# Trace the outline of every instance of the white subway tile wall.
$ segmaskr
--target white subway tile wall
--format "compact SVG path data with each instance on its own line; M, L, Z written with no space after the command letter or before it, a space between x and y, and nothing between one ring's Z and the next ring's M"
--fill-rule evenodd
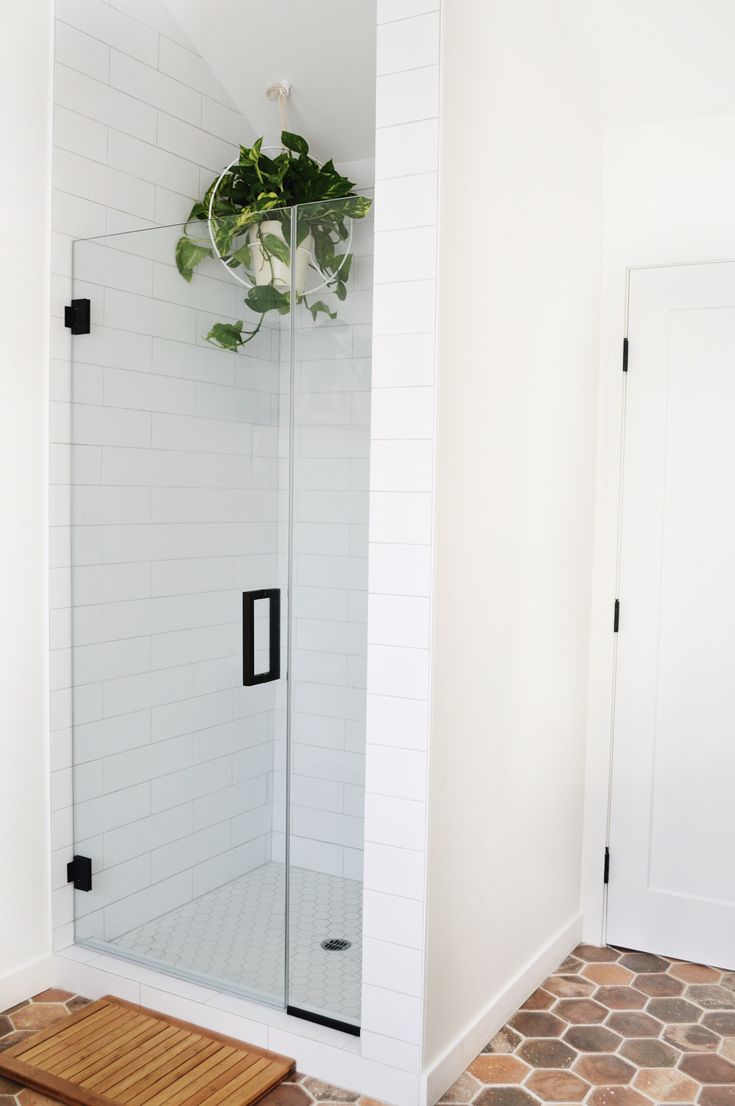
M378 0L375 287L373 332L369 563L366 783L364 873L362 1055L416 1076L405 1101L418 1102L423 1022L427 774L430 674L431 562L434 440L439 101L439 0Z
M76 845L94 856L96 910L85 914L84 896L79 896L80 932L106 938L191 898L215 882L239 874L270 855L275 698L271 689L243 708L238 680L239 590L277 580L277 461L276 439L280 381L279 351L270 332L250 359L213 350L201 342L208 311L225 317L236 308L236 288L214 270L188 287L173 268L174 231L79 245L75 260L75 293L92 299L92 333L76 343L74 367L62 309L71 296L71 239L142 229L161 219L183 222L205 175L235 155L237 142L252 140L253 132L159 0L142 3L58 0L56 34L51 406L51 583L52 763L55 948L73 942L73 902L64 867L72 852L72 709L75 726ZM240 498L248 492L261 496L258 511Z
M132 912L144 917L151 886L163 891L168 907L192 894L193 876L177 846L186 833L202 865L228 825L235 850L267 797L264 783L252 790L250 811L238 811L242 786L234 782L233 728L244 716L272 717L274 733L284 706L260 695L255 710L238 700L228 679L228 659L208 634L228 624L222 612L244 586L258 586L265 563L283 570L283 526L277 526L275 552L217 555L225 525L284 521L282 495L274 508L270 488L253 480L280 464L273 424L235 420L233 447L224 426L229 402L258 403L268 394L275 357L229 359L196 340L213 317L187 300L188 289L171 281L169 245L150 239L150 256L118 258L117 284L85 342L86 356L72 369L60 311L70 291L71 239L181 221L202 185L234 152L233 142L254 136L204 63L159 0L57 0L57 95L52 257L55 280L51 379L52 423L52 734L55 944L65 952L58 981L101 994L121 963L73 949L73 906L64 871L74 841L70 801L72 620L75 651L100 641L112 645L103 684L81 684L74 696L79 787L87 805L106 796L95 751L104 742L120 790L109 793L136 803L139 819L129 826L110 803L103 829L88 806L90 841L103 837L105 861L123 872ZM231 1016L233 1032L298 1055L302 1067L387 1100L413 1106L419 1095L425 866L424 843L429 671L425 606L390 606L390 600L431 600L431 454L433 433L435 250L438 155L438 0L378 0L380 123L376 139L376 312L372 329L372 404L364 374L371 332L365 303L356 295L345 327L330 327L326 354L320 328L300 335L299 388L325 394L318 424L297 426L297 496L306 492L295 527L299 563L293 607L320 680L338 644L351 666L344 685L303 680L295 710L303 733L293 791L302 822L312 810L326 837L339 824L342 871L350 874L354 823L361 815L365 760L356 746L365 657L353 652L352 629L369 620L367 791L365 846L363 1033L358 1051L337 1034L326 1046L319 1028L278 1021L267 1010L196 987L127 966L113 979L116 992L200 1021L207 1002L219 1027ZM185 753L176 784L192 798L173 806L154 781L125 777L127 752L156 745ZM330 509L325 492L344 493L343 506L356 510L369 483L365 437L371 404L376 474L386 486L370 494L369 619L365 604L364 525ZM133 641L158 638L168 661L169 699L155 701ZM159 551L160 561L102 561L129 525L128 550ZM232 783L200 795L191 790L200 763L220 786L222 761L231 763ZM166 305L154 330L139 295L143 278ZM150 842L157 853L156 884L141 887L140 857ZM70 451L73 426L74 516L74 599L85 598L72 613ZM392 685L385 668L400 657L413 682ZM127 374L156 376L144 406ZM194 552L185 558L167 555L173 527ZM333 741L340 756L338 773L320 768ZM180 358L181 324L192 331L185 360ZM408 764L390 760L396 750L418 755ZM403 243L389 234L428 228ZM319 718L319 746L308 724ZM342 356L338 381L329 362ZM219 566L218 590L206 588ZM179 636L193 627L205 636Z

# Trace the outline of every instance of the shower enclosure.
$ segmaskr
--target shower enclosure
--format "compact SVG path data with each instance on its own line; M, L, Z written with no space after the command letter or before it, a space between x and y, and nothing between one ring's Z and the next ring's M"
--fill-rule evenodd
M265 314L259 332L238 350L219 348L206 338L215 323L243 322L247 334L259 321L242 302L245 290L221 262L207 259L186 283L174 263L181 227L155 228L74 243L72 404L69 409L73 726L75 934L77 943L356 1032L359 1026L364 771L372 228L366 219L351 224L353 265L344 301L326 287L313 292L338 317L297 309ZM290 267L284 282L291 300L319 275L310 264L306 278ZM300 236L303 208L288 212L289 231Z

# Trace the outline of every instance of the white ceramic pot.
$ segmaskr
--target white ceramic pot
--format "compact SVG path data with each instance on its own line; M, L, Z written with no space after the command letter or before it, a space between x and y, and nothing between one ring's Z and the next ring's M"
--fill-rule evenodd
M286 244L281 223L275 220L264 220L256 226L251 226L248 233L252 262L252 272L256 285L272 285L279 291L289 291L291 286L291 276L289 266L272 255L267 256L261 244L260 238L272 234ZM298 294L303 294L306 287L309 266L314 244L313 236L309 233L296 250L295 265L295 286Z

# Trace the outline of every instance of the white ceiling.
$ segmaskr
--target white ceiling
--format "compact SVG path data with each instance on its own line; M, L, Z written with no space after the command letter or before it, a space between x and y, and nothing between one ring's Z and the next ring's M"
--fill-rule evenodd
M735 0L559 0L603 123L614 126L735 112Z
M286 79L292 86L287 108L288 129L306 136L316 156L342 162L373 157L375 121L375 72L376 0L199 0L165 0L168 8L258 136L265 135L267 142L275 143L280 130L277 104L265 98L266 87Z

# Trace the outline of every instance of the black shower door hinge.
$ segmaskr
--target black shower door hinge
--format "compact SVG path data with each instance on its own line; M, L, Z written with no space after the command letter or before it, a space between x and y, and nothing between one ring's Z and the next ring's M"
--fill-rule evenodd
M67 864L67 881L73 883L75 890L90 892L92 889L92 862L90 858L78 855L75 855L72 861Z
M83 298L81 299L73 299L70 304L65 306L65 311L64 316L65 322L65 326L71 330L72 335L80 335L90 333L90 300Z
M604 858L603 881L606 886L609 882L610 862L610 852L609 847L605 847Z
M620 615L620 602L617 598L614 605L614 624L613 628L615 634L619 632Z
M629 349L629 341L627 337L625 337L623 343L623 372L626 373L628 372Z

